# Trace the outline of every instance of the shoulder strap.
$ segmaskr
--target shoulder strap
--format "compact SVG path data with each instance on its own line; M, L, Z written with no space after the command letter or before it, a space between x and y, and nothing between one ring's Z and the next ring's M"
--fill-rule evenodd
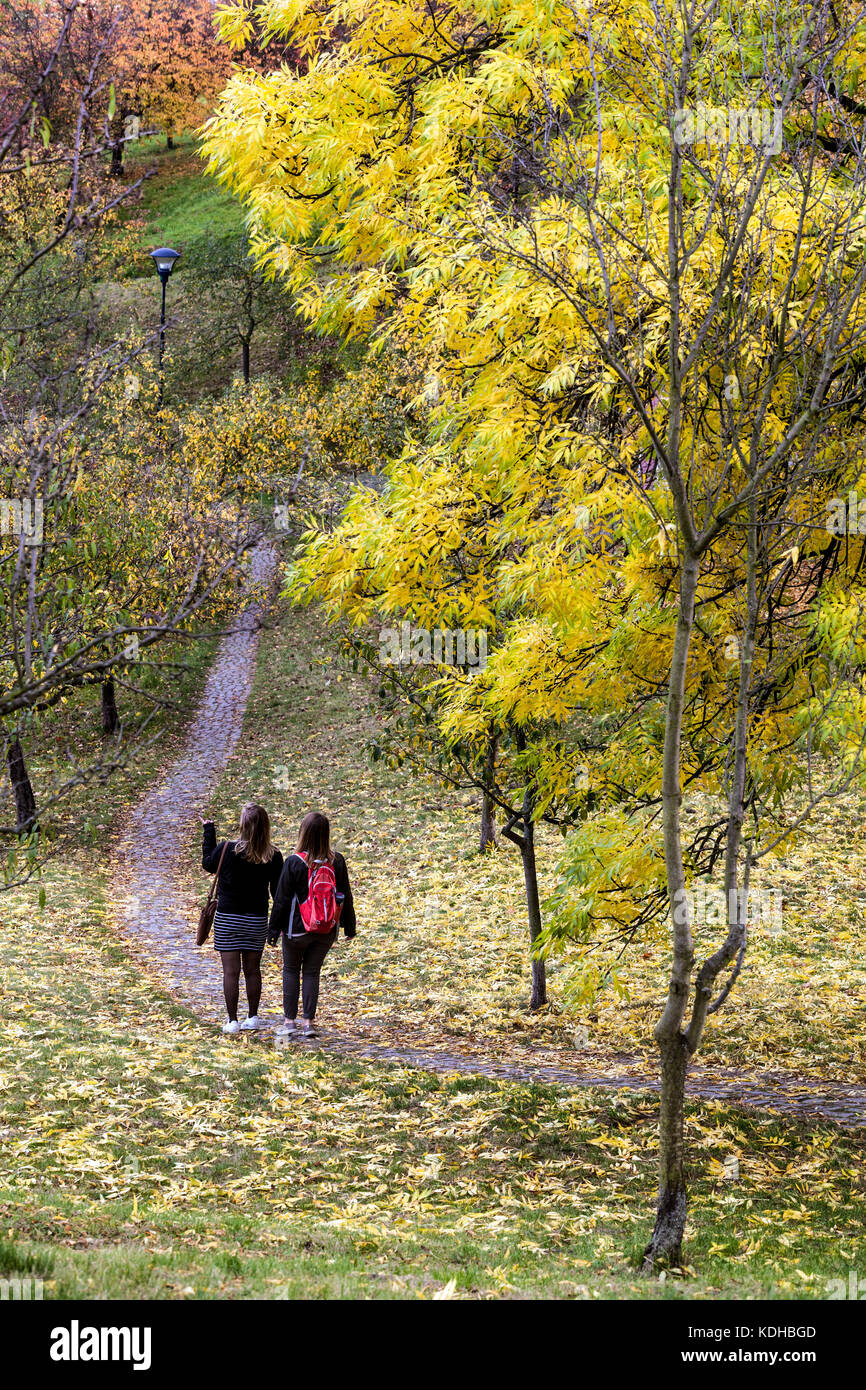
M212 901L216 894L222 864L228 845L228 841L225 841L223 847L220 857L217 870L208 895L208 904Z

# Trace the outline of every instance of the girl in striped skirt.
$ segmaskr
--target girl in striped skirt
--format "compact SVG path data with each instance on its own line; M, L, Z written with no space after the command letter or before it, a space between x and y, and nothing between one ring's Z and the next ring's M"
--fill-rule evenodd
M217 872L225 843L225 853L219 873L217 908L213 926L214 949L221 953L224 990L228 1019L222 1031L229 1034L260 1028L258 1009L261 992L261 958L268 930L269 893L274 895L283 867L283 856L271 842L269 817L264 807L249 802L241 810L238 839L217 843L215 825L210 821L203 821L202 868L211 873ZM241 967L243 968L248 1004L248 1018L240 1025L237 1018Z

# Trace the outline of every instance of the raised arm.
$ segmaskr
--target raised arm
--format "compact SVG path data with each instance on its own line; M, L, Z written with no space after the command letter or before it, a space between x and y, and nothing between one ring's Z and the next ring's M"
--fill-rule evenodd
M213 822L207 821L203 823L202 867L206 872L215 873L218 868L222 845L217 845L215 826Z

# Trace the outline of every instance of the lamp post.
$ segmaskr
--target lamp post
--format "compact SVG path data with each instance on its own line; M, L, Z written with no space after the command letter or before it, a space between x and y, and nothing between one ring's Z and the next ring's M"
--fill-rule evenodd
M158 409L162 408L164 383L163 374L163 361L165 332L166 286L180 253L168 247L155 249L150 254L155 263L161 282L162 291L161 300L161 311L159 345L159 374Z

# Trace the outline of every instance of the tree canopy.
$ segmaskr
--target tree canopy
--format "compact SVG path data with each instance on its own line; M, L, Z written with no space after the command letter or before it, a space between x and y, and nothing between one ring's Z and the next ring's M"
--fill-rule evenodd
M568 847L558 914L549 931L584 940L606 927L621 941L660 913L668 915L673 953L667 1007L657 1029L663 1075L662 1192L648 1262L678 1258L685 1210L681 1139L683 1076L712 1010L724 1002L743 962L748 907L737 906L698 970L688 883L715 871L739 905L755 866L797 830L816 803L860 775L863 738L861 538L827 528L841 498L864 489L864 163L859 121L866 23L857 7L670 3L588 7L565 0L474 0L444 6L359 0L325 6L282 2L225 7L219 23L227 41L289 34L307 61L305 69L234 75L205 134L210 169L245 201L259 263L287 280L303 309L319 327L409 343L435 378L438 403L399 463L401 525L389 497L359 504L326 546L312 538L308 581L353 622L378 611L441 620L448 611L495 624L497 641L483 679L455 681L438 714L443 730L482 741L491 723L543 718L580 735L592 815ZM548 799L572 795L576 765L555 738L539 751L536 775ZM708 799L699 828L684 831L680 803L689 789ZM471 565L476 501L484 499L487 565Z

